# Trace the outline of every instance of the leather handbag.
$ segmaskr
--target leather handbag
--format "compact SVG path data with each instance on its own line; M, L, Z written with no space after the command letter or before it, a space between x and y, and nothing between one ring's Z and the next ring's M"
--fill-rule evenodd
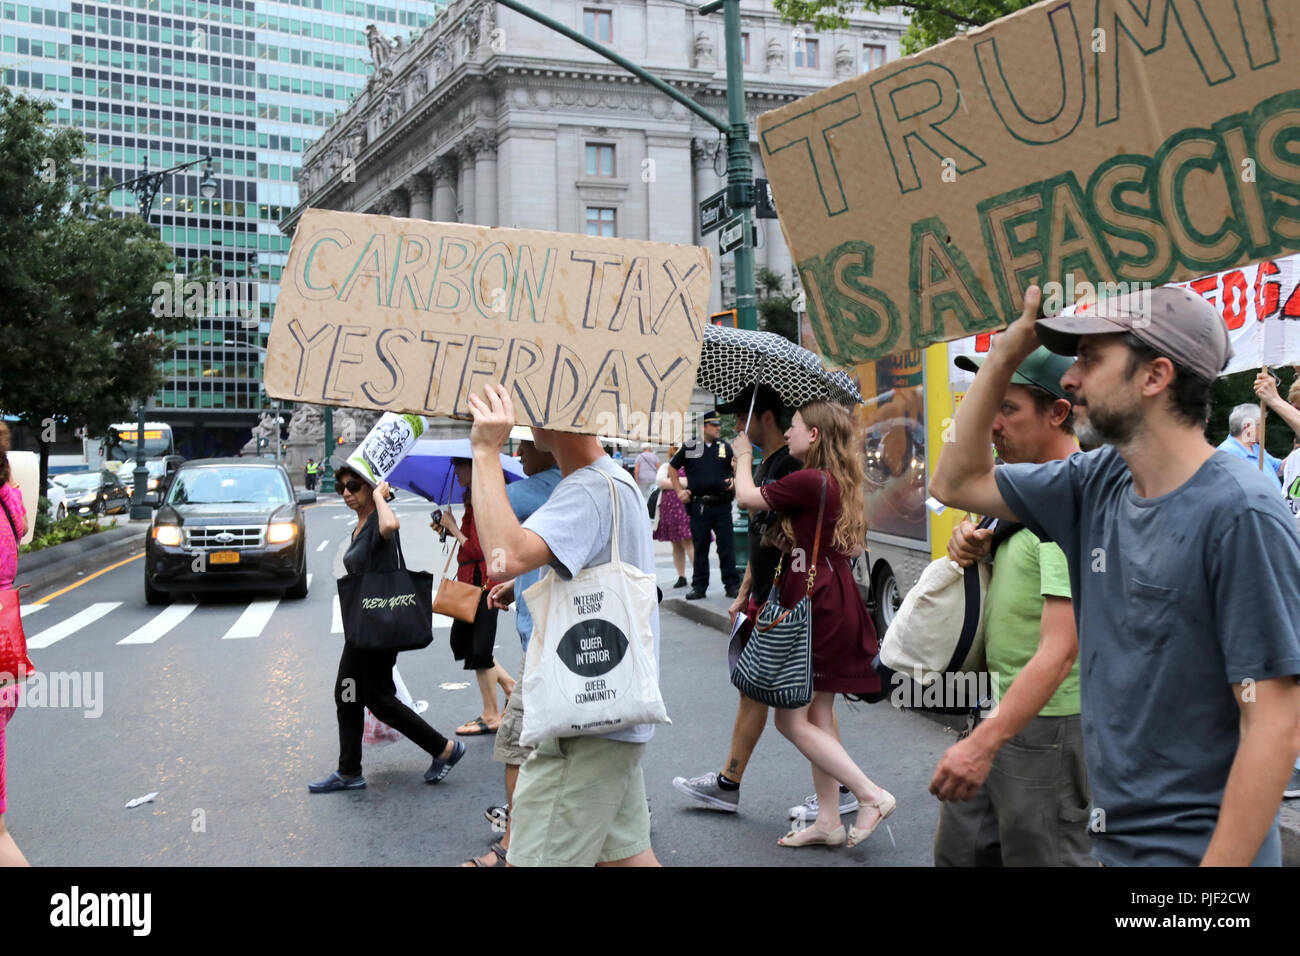
M470 624L475 621L481 595L486 589L486 585L476 586L447 577L447 572L456 549L452 547L449 551L432 609L434 613L445 615Z
M730 674L731 680L740 692L752 700L779 708L796 709L807 705L813 700L813 681L811 644L812 592L816 575L827 485L827 476L823 472L813 553L804 595L793 608L784 608L779 601L780 565L777 570L770 595L759 612L756 623Z
M35 669L28 655L25 633L22 625L20 605L20 592L27 584L18 588L0 590L0 687L13 683L21 683L34 673ZM1 498L0 505L13 532L15 544L21 539L16 523Z

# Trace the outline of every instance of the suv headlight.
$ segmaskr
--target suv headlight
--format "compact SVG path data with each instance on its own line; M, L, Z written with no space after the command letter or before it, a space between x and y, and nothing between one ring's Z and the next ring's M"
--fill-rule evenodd
M181 530L178 526L170 525L163 525L154 527L153 533L155 539L160 545L176 547L180 546L182 539Z
M287 542L293 539L297 533L296 525L291 522L275 522L270 524L268 529L267 540L268 544L277 544Z

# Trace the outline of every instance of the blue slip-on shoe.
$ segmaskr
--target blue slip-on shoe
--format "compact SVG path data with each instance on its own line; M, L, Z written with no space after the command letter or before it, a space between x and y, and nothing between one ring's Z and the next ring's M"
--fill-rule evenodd
M452 754L446 758L434 758L429 768L424 775L425 783L436 784L442 781L467 751L467 747L463 742L455 741Z
M358 790L366 788L366 782L363 776L347 778L335 771L326 778L320 781L309 783L308 788L311 793L324 793L345 790Z

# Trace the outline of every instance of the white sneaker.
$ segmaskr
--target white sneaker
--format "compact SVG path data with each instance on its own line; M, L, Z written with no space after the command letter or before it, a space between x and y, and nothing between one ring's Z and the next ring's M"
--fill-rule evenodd
M818 816L818 799L815 793L808 796L801 805L789 808L789 817L793 820L808 823L814 822ZM859 808L859 800L850 792L841 791L839 795L840 802L839 807L840 815L856 812Z

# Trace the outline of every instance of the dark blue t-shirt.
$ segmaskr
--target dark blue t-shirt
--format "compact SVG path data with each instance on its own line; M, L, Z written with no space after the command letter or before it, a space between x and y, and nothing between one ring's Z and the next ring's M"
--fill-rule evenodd
M1275 484L1241 459L1217 452L1181 487L1155 499L1136 496L1127 464L1112 446L1045 464L1008 464L994 470L998 489L1018 518L1040 538L1058 543L1068 558L1078 632L1084 748L1094 808L1094 854L1106 865L1198 865L1212 836L1239 739L1240 709L1229 684L1300 674L1300 536ZM1254 861L1258 865L1280 865L1280 840L1276 820Z

